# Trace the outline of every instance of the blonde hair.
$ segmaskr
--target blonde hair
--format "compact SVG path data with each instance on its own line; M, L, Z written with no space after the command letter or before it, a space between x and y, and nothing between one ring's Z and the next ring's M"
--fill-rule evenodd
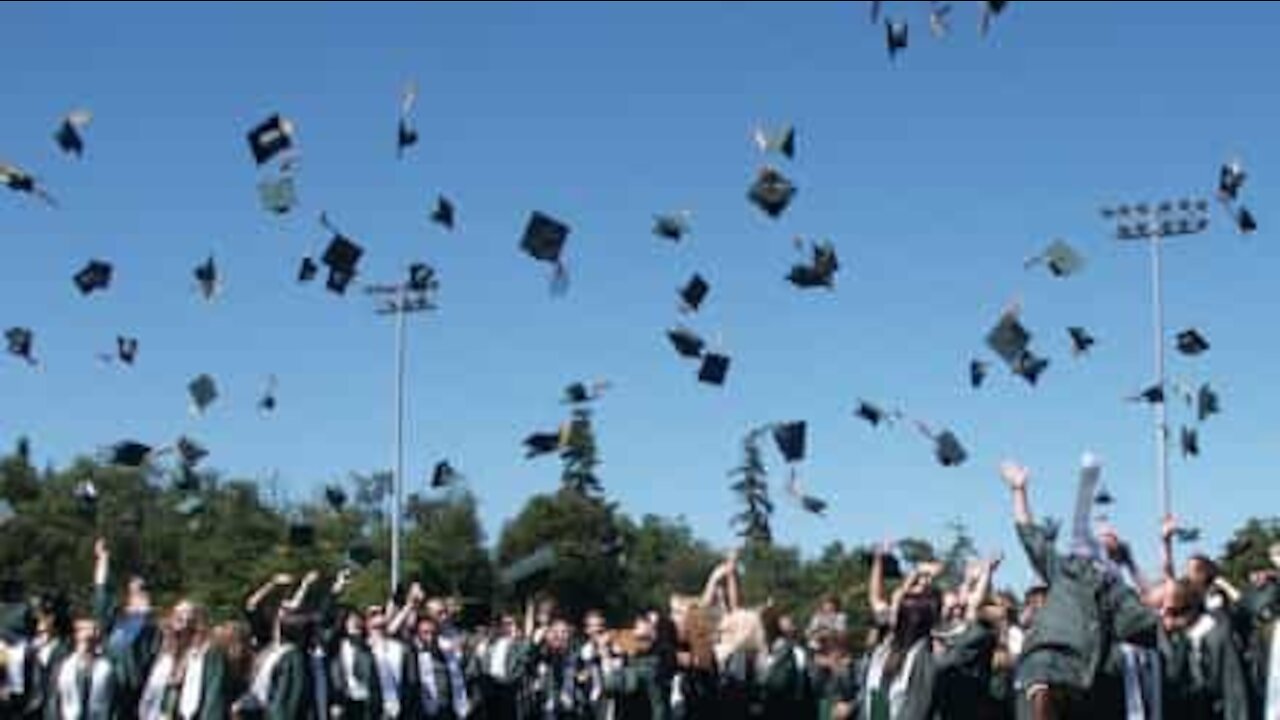
M716 645L715 654L721 662L736 652L758 653L767 649L764 627L760 613L754 610L739 609L731 612L724 616L719 625L719 640Z

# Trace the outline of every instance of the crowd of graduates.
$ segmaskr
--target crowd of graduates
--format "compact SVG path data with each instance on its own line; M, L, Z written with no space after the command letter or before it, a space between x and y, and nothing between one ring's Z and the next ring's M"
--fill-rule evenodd
M144 577L112 578L111 552L104 540L95 545L92 602L72 608L62 594L47 594L5 608L0 629L0 718L63 720L377 719L566 718L626 720L660 718L859 718L870 720L1073 718L1275 720L1280 717L1279 543L1270 549L1270 566L1256 568L1245 588L1231 586L1208 557L1193 556L1175 573L1172 518L1162 528L1163 567L1156 577L1145 577L1115 529L1090 515L1097 468L1086 464L1068 548L1057 548L1057 528L1031 514L1028 470L1007 462L1000 471L1012 494L1015 531L1040 582L1017 597L993 585L1000 557L971 561L960 583L944 583L941 564L923 561L901 573L887 546L874 553L867 598L874 621L867 631L856 631L835 598L823 599L803 622L764 598L743 598L736 553L714 567L699 595L673 595L667 604L628 618L608 618L599 610L568 618L550 596L531 597L516 613L493 613L491 623L468 623L461 599L429 596L414 582L381 605L354 608L346 599L351 573L276 575L244 598L242 616L215 625L196 600L183 598L167 609L154 606Z

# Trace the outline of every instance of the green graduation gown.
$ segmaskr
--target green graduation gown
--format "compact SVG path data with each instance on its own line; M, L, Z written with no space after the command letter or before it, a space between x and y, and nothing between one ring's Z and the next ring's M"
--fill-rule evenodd
M615 720L668 720L670 716L668 698L658 669L659 661L655 655L649 654L630 658L624 666L607 673L605 677L605 691L615 699Z

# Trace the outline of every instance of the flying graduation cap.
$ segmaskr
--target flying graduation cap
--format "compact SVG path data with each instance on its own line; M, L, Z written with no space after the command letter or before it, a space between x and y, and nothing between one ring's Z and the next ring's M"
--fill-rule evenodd
M334 227L328 219L326 214L322 213L320 219L321 225L333 235L321 258L321 262L327 267L329 272L325 287L334 294L343 295L357 273L357 266L364 252L363 248Z
M690 221L691 213L685 209L679 212L656 215L654 217L653 234L661 238L677 242L681 241L685 235L690 232Z
M1223 201L1235 201L1248 176L1238 158L1233 160L1221 166L1219 178L1218 193L1219 199Z
M1012 368L1020 358L1028 352L1031 334L1019 321L1016 311L1009 310L1003 313L996 326L991 329L986 338L987 345L1008 365Z
M260 204L265 211L277 215L283 215L288 213L297 205L297 198L295 181L292 175L284 175L279 177L265 179L259 182L257 187Z
M86 296L96 291L102 291L108 289L113 275L113 267L110 263L95 259L89 261L84 267L73 276L73 281L80 293Z
M667 336L677 353L683 358L701 358L706 344L701 337L688 328L682 327L677 327L667 331Z
M33 355L34 341L34 332L28 328L22 327L10 327L5 332L5 337L8 353L24 360L31 365L35 365L36 361Z
M1197 457L1199 454L1198 432L1193 428L1184 426L1180 430L1180 446L1183 458L1193 457Z
M1072 352L1075 357L1087 353L1094 344L1096 344L1096 340L1085 328L1078 326L1073 326L1067 328L1072 345Z
M418 142L419 136L411 121L411 115L417 96L417 89L416 82L407 83L402 93L399 117L397 129L397 158L402 157L405 150Z
M300 283L307 283L313 280L317 274L319 269L319 265L310 256L306 256L301 260L297 275L297 281Z
M1176 337L1176 347L1180 353L1189 356L1196 356L1205 352L1210 349L1210 344L1196 328L1189 328L1178 333Z
M66 154L82 157L84 150L84 142L81 131L92 121L92 113L86 110L77 109L64 116L54 134L54 138L60 150Z
M134 468L139 467L145 463L152 453L152 449L149 445L133 440L123 440L110 447L108 454L108 464Z
M790 496L796 499L802 509L807 512L819 516L823 516L828 506L826 501L817 497L805 494L801 488L798 477L793 476L788 480L787 491Z
M731 364L731 358L723 354L707 352L702 356L702 363L698 375L698 380L703 383L715 386L723 385Z
M1212 390L1208 383L1200 385L1196 397L1196 408L1198 421L1203 422L1209 417L1220 413L1220 404L1218 395Z
M1073 247L1062 239L1055 239L1038 255L1027 260L1024 266L1028 268L1043 262L1053 277L1067 277L1077 274L1084 268L1085 262L1084 257Z
M797 191L794 185L780 171L767 166L760 169L756 179L749 188L748 199L770 217L776 219L787 209Z
M1241 205L1235 213L1235 219L1238 230L1243 234L1250 234L1257 230L1257 226L1256 219L1250 211Z
M949 16L952 9L949 3L933 0L930 4L929 23L932 34L937 38L941 38L947 35L950 29L949 22Z
M834 284L834 276L839 267L838 259L833 245L829 242L820 242L812 244L812 259L809 265L799 264L794 265L787 276L787 280L793 285L802 289L818 287L832 288Z
M138 350L139 342L137 338L122 336L117 336L116 340L117 348L117 357L123 363L130 366L134 364Z
M336 512L341 512L347 502L348 498L346 493L343 488L337 485L328 485L324 491L325 502Z
M908 25L905 21L885 20L886 35L886 43L890 59L894 60L897 54L908 47L909 33Z
M1132 402L1144 402L1151 404L1163 403L1165 400L1165 393L1162 384L1155 384L1144 389L1137 394L1126 399Z
M770 133L762 127L757 127L753 134L753 139L759 151L763 153L777 152L789 159L794 159L796 143L796 132L794 126L786 125L776 132Z
M256 164L260 166L269 161L282 152L292 148L294 128L292 123L278 114L274 114L250 131L247 136L249 146Z
M218 269L214 258L211 254L205 261L196 266L193 272L199 290L204 300L211 300L220 290L220 279Z
M589 384L578 382L572 383L565 388L562 399L563 403L575 405L584 404L598 399L611 384L607 381L596 381Z
M174 448L178 456L180 464L186 467L193 468L209 456L209 450L197 441L187 436L180 436L175 444Z
M883 422L897 414L895 413L889 413L878 406L864 400L859 399L854 414L855 416L867 422L874 427L878 426Z
M456 483L462 476L451 465L447 460L441 460L434 465L430 483L431 488L438 489L449 487Z
M453 230L455 222L455 208L452 202L442 194L437 196L436 204L429 217L431 221L442 226L448 230Z
M988 32L990 27L994 19L1002 13L1009 1L1005 0L983 0L982 5L982 12L980 18L980 34L984 37Z
M526 449L525 460L551 453L561 449L563 433L558 430L552 433L544 432L531 433L522 441Z
M12 191L33 195L41 200L51 207L57 207L57 203L53 196L41 187L34 176L13 165L0 162L0 182Z
M779 423L773 426L772 433L775 443L787 463L795 463L804 459L806 448L806 435L807 425L805 421L796 421L792 422Z
M948 429L936 434L924 423L917 421L915 426L923 435L933 441L935 460L944 467L954 467L963 464L969 455L955 434Z
M697 311L709 292L709 284L700 274L695 273L679 291L681 302L680 310L689 313Z
M261 414L266 414L273 412L277 406L276 390L277 384L277 377L273 374L268 377L266 386L256 406Z
M540 211L533 211L530 216L520 243L520 248L533 259L554 265L554 271L551 281L552 294L562 294L567 288L567 273L561 257L571 229L568 225Z
M209 374L201 374L188 383L188 394L191 401L192 412L198 415L202 414L219 396L215 380Z
M983 383L989 370L989 363L980 359L971 359L969 366L969 377L971 388L976 389L980 387Z

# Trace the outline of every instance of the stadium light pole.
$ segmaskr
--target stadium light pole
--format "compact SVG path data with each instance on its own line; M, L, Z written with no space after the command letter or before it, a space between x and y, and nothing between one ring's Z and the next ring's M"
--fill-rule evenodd
M1209 202L1204 199L1183 198L1176 200L1163 200L1155 204L1143 203L1105 207L1101 210L1103 218L1115 224L1115 238L1122 241L1146 240L1149 246L1151 262L1153 341L1155 384L1163 393L1160 401L1153 403L1156 440L1156 479L1161 519L1171 514L1172 506L1168 467L1168 426L1166 405L1164 347L1165 341L1162 257L1162 247L1166 238L1199 234L1208 228Z
M404 405L407 344L405 334L406 318L408 314L433 310L435 306L428 296L438 286L429 267L424 280L411 271L411 280L392 285L371 285L364 288L367 295L384 298L375 312L379 315L395 315L395 329L394 430L390 538L391 555L390 590L393 596L400 582L402 567L401 551L404 486Z

